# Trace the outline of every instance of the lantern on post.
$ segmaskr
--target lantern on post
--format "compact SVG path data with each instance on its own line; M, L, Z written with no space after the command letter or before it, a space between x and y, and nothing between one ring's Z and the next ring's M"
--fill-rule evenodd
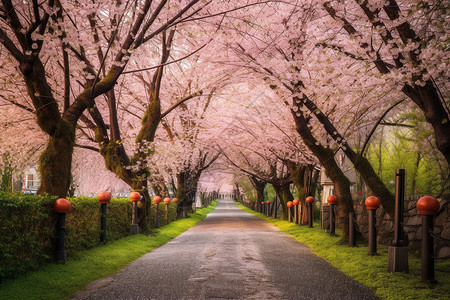
M293 202L294 208L294 222L295 224L299 224L298 215L298 206L300 202L299 199L295 199L291 202Z
M111 194L107 192L102 192L97 195L98 200L101 204L101 228L100 239L100 243L106 243L107 239L106 237L107 227L107 204L110 203L111 199Z
M307 204L308 212L308 222L309 228L313 228L313 208L314 198L311 196L307 196L305 200Z
M429 196L424 196L418 200L416 205L419 215L422 215L422 234L421 257L421 280L424 282L428 282L432 283L436 281L434 277L434 240L431 234L433 231L433 219L434 215L438 212L440 207L439 203L436 198Z
M264 207L265 202L263 201L261 201L261 213L263 213L264 215L265 211L265 205Z
M171 199L167 197L163 199L163 201L165 205L165 212L166 226L169 222L168 221L168 207L171 201Z
M269 207L270 209L270 201L266 201L267 209L266 216L269 216L270 211Z
M293 202L292 201L288 201L286 205L287 205L288 209L288 221L291 222L291 211L293 204Z
M71 204L66 198L60 198L55 201L54 206L54 212L57 213L56 234L56 259L57 263L65 264L67 260L67 254L65 248L65 229L66 215L71 209Z
M153 199L154 204L155 202L156 208L156 213L155 228L159 228L160 227L159 222L159 204L162 200L160 196L155 196Z
M327 201L330 206L330 235L335 235L335 206L337 203L337 197L334 195L330 195L329 197L328 195Z
M365 205L368 212L368 217L369 235L368 248L369 246L368 254L369 256L373 256L377 254L377 240L376 219L375 214L376 210L380 205L380 201L377 197L371 196L365 200Z
M137 200L138 202L141 198L141 196L139 192L131 192L130 195L130 200L131 200L133 204L132 217L132 223L130 233L133 234L137 234L139 233L138 216L138 209Z

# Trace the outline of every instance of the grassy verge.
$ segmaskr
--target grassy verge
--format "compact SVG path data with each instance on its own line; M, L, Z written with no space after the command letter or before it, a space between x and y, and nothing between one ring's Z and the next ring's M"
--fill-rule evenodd
M143 235L134 235L88 250L77 253L70 257L65 265L50 264L36 271L14 280L8 280L0 285L0 299L67 299L79 290L83 289L86 285L95 280L117 273L130 262L164 244L193 226L206 217L206 215L214 210L218 201L214 201L208 208L200 209L194 214L190 214L190 218L178 220L156 230L154 235L149 236Z
M387 273L387 267L388 263L387 246L378 245L378 256L368 256L368 248L363 245L353 248L343 245L337 245L341 237L332 237L319 228L320 224L315 224L316 228L310 228L306 226L299 226L287 221L283 221L269 217L238 204L241 209L255 215L260 218L265 219L277 227L283 232L290 234L297 240L309 246L313 252L350 277L373 290L377 296L383 299L450 299L450 262L437 262L435 266L435 278L439 284L431 285L424 284L420 281L421 275L421 264L419 259L412 255L409 258L409 274L401 273Z

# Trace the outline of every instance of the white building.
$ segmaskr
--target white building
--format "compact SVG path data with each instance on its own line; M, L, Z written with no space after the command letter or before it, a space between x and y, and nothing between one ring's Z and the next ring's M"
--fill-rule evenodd
M41 182L40 178L39 173L37 170L38 165L35 165L28 168L24 171L24 176L23 180L22 191L26 194L36 194Z

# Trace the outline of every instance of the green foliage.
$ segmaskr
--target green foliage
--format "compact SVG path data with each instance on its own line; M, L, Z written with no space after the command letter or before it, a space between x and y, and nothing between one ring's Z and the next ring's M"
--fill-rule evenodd
M9 278L19 274L22 274L29 270L33 270L43 263L49 261L53 248L54 231L56 220L53 210L53 205L55 198L30 195L13 194L13 195L1 192L0 195L0 282L5 278Z
M246 196L247 196L247 200L254 202L257 201L257 193L255 189L252 185L249 179L245 176L239 179L239 185L243 190Z
M313 252L350 277L373 290L376 296L382 299L448 299L450 294L450 262L437 262L435 269L435 277L439 284L430 286L420 281L421 267L420 260L413 255L409 256L409 274L401 273L388 273L387 268L388 262L387 247L382 245L378 245L378 256L368 256L367 245L359 245L354 248L339 244L341 237L337 236L331 236L318 227L320 224L315 224L316 228L310 228L306 226L298 226L291 222L275 219L253 211L239 204L238 205L241 209L266 220L276 226L282 231L291 235L297 240L309 246ZM336 233L340 234L339 229Z
M12 166L10 154L9 152L5 152L2 156L2 158L0 161L0 176L1 176L0 180L1 182L0 191L7 192L13 191L12 190L12 175L14 171L14 167Z
M56 197L48 197L29 195L0 193L0 280L7 278L12 278L25 273L51 261L54 255L55 243L56 214L52 211ZM66 218L66 249L69 261L76 252L99 246L100 231L101 205L96 198L78 197L68 199L72 207ZM130 229L132 209L132 203L128 198L114 199L107 206L107 240L111 241L121 239L129 235ZM168 207L166 220L166 207L163 203L159 205L159 218L161 226L176 220L176 204L171 203ZM149 216L149 221L151 228L155 228L156 207L153 203Z
M406 193L410 195L425 195L423 194L435 195L442 189L441 181L446 179L447 174L447 165L445 161L439 154L434 144L430 140L431 131L424 127L424 120L422 114L412 113L396 116L401 119L395 122L401 123L405 118L412 128L399 127L389 128L381 130L378 137L373 140L366 153L368 159L391 192L394 192L395 173L396 169L405 169L406 173Z
M205 218L207 214L214 210L217 201L207 208L197 210L195 214L189 214L190 218L181 219L171 223L156 230L154 234L148 236L140 234L131 236L88 250L77 253L72 256L65 265L50 264L34 272L29 273L17 279L7 281L0 285L0 299L59 299L67 299L72 297L76 291L83 289L88 284L93 281L113 274L118 272L125 266L142 255L151 251L167 242L193 226L200 221Z
M276 197L276 193L272 185L271 184L267 184L265 187L264 192L265 199L267 199L271 201Z
M97 246L99 242L100 230L101 205L96 198L80 197L67 199L71 202L72 207L71 211L66 218L66 249L69 256L73 253ZM114 199L107 205L107 239L110 240L120 239L128 235L130 230L132 205L130 200L126 198Z

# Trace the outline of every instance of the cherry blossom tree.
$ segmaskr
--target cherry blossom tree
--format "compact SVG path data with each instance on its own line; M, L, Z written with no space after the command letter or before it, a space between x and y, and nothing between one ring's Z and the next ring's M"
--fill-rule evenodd
M4 26L0 30L0 41L8 52L11 62L16 65L22 76L36 113L37 122L42 130L50 136L47 147L40 157L41 183L39 193L48 193L64 197L69 187L72 155L74 145L76 124L86 110L95 117L97 110L95 99L99 96L110 92L123 72L132 53L142 45L161 33L181 19L192 14L201 7L193 8L199 1L195 0L171 6L168 0L155 3L149 1L135 2L127 1L121 2L99 1L90 4L53 1L41 4L36 1L30 2L3 0L0 9L0 17ZM63 100L58 102L57 88L49 79L49 69L59 65L63 69L64 87ZM51 62L51 66L45 65L47 61Z
M448 104L448 97L443 94L442 88L447 89L449 84L449 75L448 71L449 57L445 42L448 38L448 23L446 19L448 8L442 1L431 1L425 2L388 0L388 1L340 1L327 1L322 4L329 16L334 22L323 21L332 25L326 28L328 32L323 36L321 44L353 59L363 61L374 66L380 75L387 81L391 81L414 103L422 110L427 121L434 130L436 146L450 164L450 128ZM347 36L340 33L341 28L346 32Z

